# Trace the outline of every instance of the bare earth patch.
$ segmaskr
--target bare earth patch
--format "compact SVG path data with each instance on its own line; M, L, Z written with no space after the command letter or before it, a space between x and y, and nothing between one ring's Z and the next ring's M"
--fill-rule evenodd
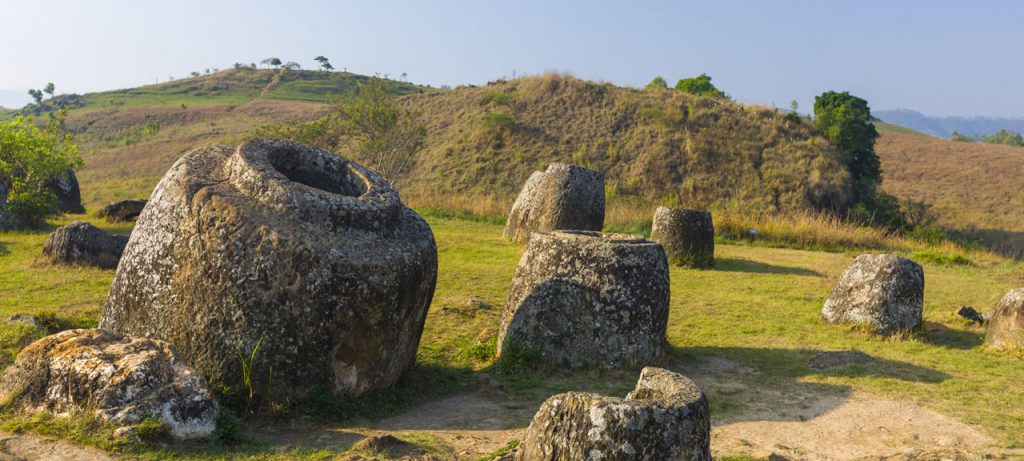
M67 460L90 461L108 461L113 459L108 455L96 449L77 446L65 441L49 439L45 437L33 434L0 434L0 461L19 461L23 460L40 461L58 461Z
M794 460L852 460L914 454L941 448L951 453L959 452L980 454L991 452L994 441L974 428L951 418L913 404L883 399L862 392L856 392L830 411L807 421L741 421L716 425L712 431L712 449L718 454L733 454L744 453L761 456L773 453Z
M476 393L468 393L453 396L427 403L400 415L382 420L369 426L373 430L400 434L404 432L427 432L452 448L458 459L476 459L480 456L491 453L513 440L521 437L525 427L510 428L511 421L526 410L532 417L532 410L509 409L498 399Z

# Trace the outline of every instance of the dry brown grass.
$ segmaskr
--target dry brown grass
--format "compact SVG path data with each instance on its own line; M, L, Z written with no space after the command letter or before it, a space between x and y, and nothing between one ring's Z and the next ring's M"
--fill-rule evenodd
M848 222L829 214L806 211L759 213L724 207L712 210L717 238L730 242L748 242L759 245L832 251L877 250L908 254L924 250L937 257L949 257L962 256L973 262L996 262L1002 259L990 251L977 248L968 249L950 241L931 244L910 239L874 227L864 227ZM492 222L504 222L515 196L495 195L447 194L433 193L429 194L404 194L404 199L409 206L429 215L440 216L454 216ZM652 214L659 204L642 200L613 197L609 197L606 208L605 229L650 236Z
M941 226L961 232L967 236L979 238L993 249L1009 256L1018 257L1024 255L1024 184L1024 148L977 143L954 142L937 138L885 132L878 141L876 149L881 159L884 177L883 189L897 197L922 201L933 204Z
M640 90L581 80L560 74L546 75L405 97L403 103L421 110L428 130L427 147L411 170L405 189L429 194L439 189L458 194L513 196L531 173L553 162L570 163L602 170L609 188L617 195L640 197L651 202L674 197L677 201L705 206L726 203L741 203L748 209L780 210L807 209L844 202L847 195L847 177L835 154L807 121L786 121L775 110L664 90Z

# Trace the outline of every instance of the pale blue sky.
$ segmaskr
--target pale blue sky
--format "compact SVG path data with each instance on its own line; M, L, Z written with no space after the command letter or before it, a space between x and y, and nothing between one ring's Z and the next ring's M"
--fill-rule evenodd
M638 86L661 74L670 82L706 71L722 89L738 100L786 107L793 98L808 110L815 95L827 90L848 90L868 100L873 109L911 108L932 115L1024 116L1024 2L1016 1L718 1L386 1L216 1L212 0L120 1L1 0L0 89L20 93L51 80L63 92L82 92L136 86L210 67L225 68L237 61L248 63L272 56L313 68L315 55L327 55L336 67L359 73L407 74L410 81L435 85L486 82L499 77L561 69L583 78Z

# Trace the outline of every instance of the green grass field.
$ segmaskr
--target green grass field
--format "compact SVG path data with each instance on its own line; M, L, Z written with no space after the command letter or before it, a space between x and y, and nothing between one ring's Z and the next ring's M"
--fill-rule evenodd
M1022 356L983 351L983 330L968 325L954 314L962 304L989 311L1008 289L1024 285L1024 265L990 259L966 265L939 265L923 262L926 275L925 330L908 339L878 338L845 326L825 325L818 315L832 284L855 255L719 243L715 270L671 269L670 353L663 366L685 373L721 359L750 371L746 373L721 372L721 380L742 383L750 392L737 392L734 387L706 385L715 422L742 414L753 405L766 406L785 418L785 402L768 402L757 389L844 396L858 390L901 401L910 401L979 427L1005 447L1024 447L1024 397ZM437 239L440 260L437 289L422 339L417 369L392 392L298 416L292 412L247 423L249 429L266 424L288 425L298 421L358 427L375 418L399 413L411 406L471 386L474 373L486 370L505 382L522 409L510 424L526 425L527 418L543 399L554 393L572 389L622 394L634 385L637 370L571 372L538 368L515 369L494 364L494 342L484 330L496 333L505 297L523 247L502 240L500 224L427 216ZM42 315L57 326L91 326L96 324L114 271L56 267L39 258L46 232L0 232L0 315L23 314ZM330 459L348 448L347 444L328 449L292 445L283 448L267 441L251 440L235 445L214 442L174 446L163 443L114 444L106 439L111 427L81 421L8 414L4 429L42 432L141 458ZM806 361L816 351L856 349L874 357L875 362L824 373L811 370ZM2 366L7 366L16 354L23 329L1 324ZM488 308L467 306L470 296L480 296ZM129 229L94 222L120 234ZM424 433L425 446L440 443Z

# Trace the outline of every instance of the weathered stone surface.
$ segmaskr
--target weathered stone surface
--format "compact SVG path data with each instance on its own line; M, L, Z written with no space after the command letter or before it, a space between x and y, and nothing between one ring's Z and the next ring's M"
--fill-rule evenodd
M987 347L997 349L1024 350L1024 288L1018 288L1010 291L1004 296L989 319L986 340Z
M291 142L254 140L237 147L218 146L195 150L177 161L160 182L135 227L114 280L100 323L101 328L171 341L189 362L214 383L239 386L242 376L239 352L250 355L258 343L252 377L257 391L277 397L302 398L317 390L353 396L391 385L413 362L436 281L437 251L432 232L424 220L402 204L396 191L381 176L335 154Z
M708 400L696 384L684 376L659 368L648 367L643 369L635 389L624 399L585 393L570 392L553 396L544 402L534 417L519 448L516 459L520 461L557 461L580 460L710 461L710 412Z
M888 254L865 254L857 257L836 282L824 306L822 313L823 318L830 323L848 322L863 325L880 334L887 334L917 328L922 322L924 283L924 273L920 265L908 259Z
M98 214L109 222L125 222L137 219L140 215L147 204L147 200L137 199L131 199L111 203L101 208Z
M78 221L71 224L60 227L50 234L44 244L43 252L53 263L71 265L87 265L110 269L116 268L129 238L125 236L112 235L86 222Z
M671 263L687 267L702 268L711 268L714 264L714 228L711 212L703 210L676 209L659 206L654 213L651 236L651 240L658 242L663 246Z
M531 239L519 263L505 307L498 339L498 355L513 350L533 351L548 361L571 367L591 366L608 368L622 366L651 364L661 357L664 350L669 298L669 281L666 257L660 245L637 236L583 231L554 231L537 233Z
M556 163L551 165L543 172L534 172L528 179L513 205L503 234L505 238L519 242L527 242L532 234L539 231L561 230L582 230L599 231L603 228L605 211L604 182L602 172L570 165Z
M94 411L97 417L119 423L135 424L148 417L160 419L166 424L171 435L180 438L207 437L214 429L219 412L217 401L202 377L179 360L173 347L166 342L140 338L126 337L112 332L94 329L77 329L64 331L41 339L27 346L0 378L0 403L16 405L29 411L44 411L58 415L66 415L81 411Z
M58 207L62 212L77 213L84 213L85 210L81 202L81 196L79 184L76 176L73 170L70 169L61 175L48 179L44 182L44 186L51 190L55 194L58 201Z

